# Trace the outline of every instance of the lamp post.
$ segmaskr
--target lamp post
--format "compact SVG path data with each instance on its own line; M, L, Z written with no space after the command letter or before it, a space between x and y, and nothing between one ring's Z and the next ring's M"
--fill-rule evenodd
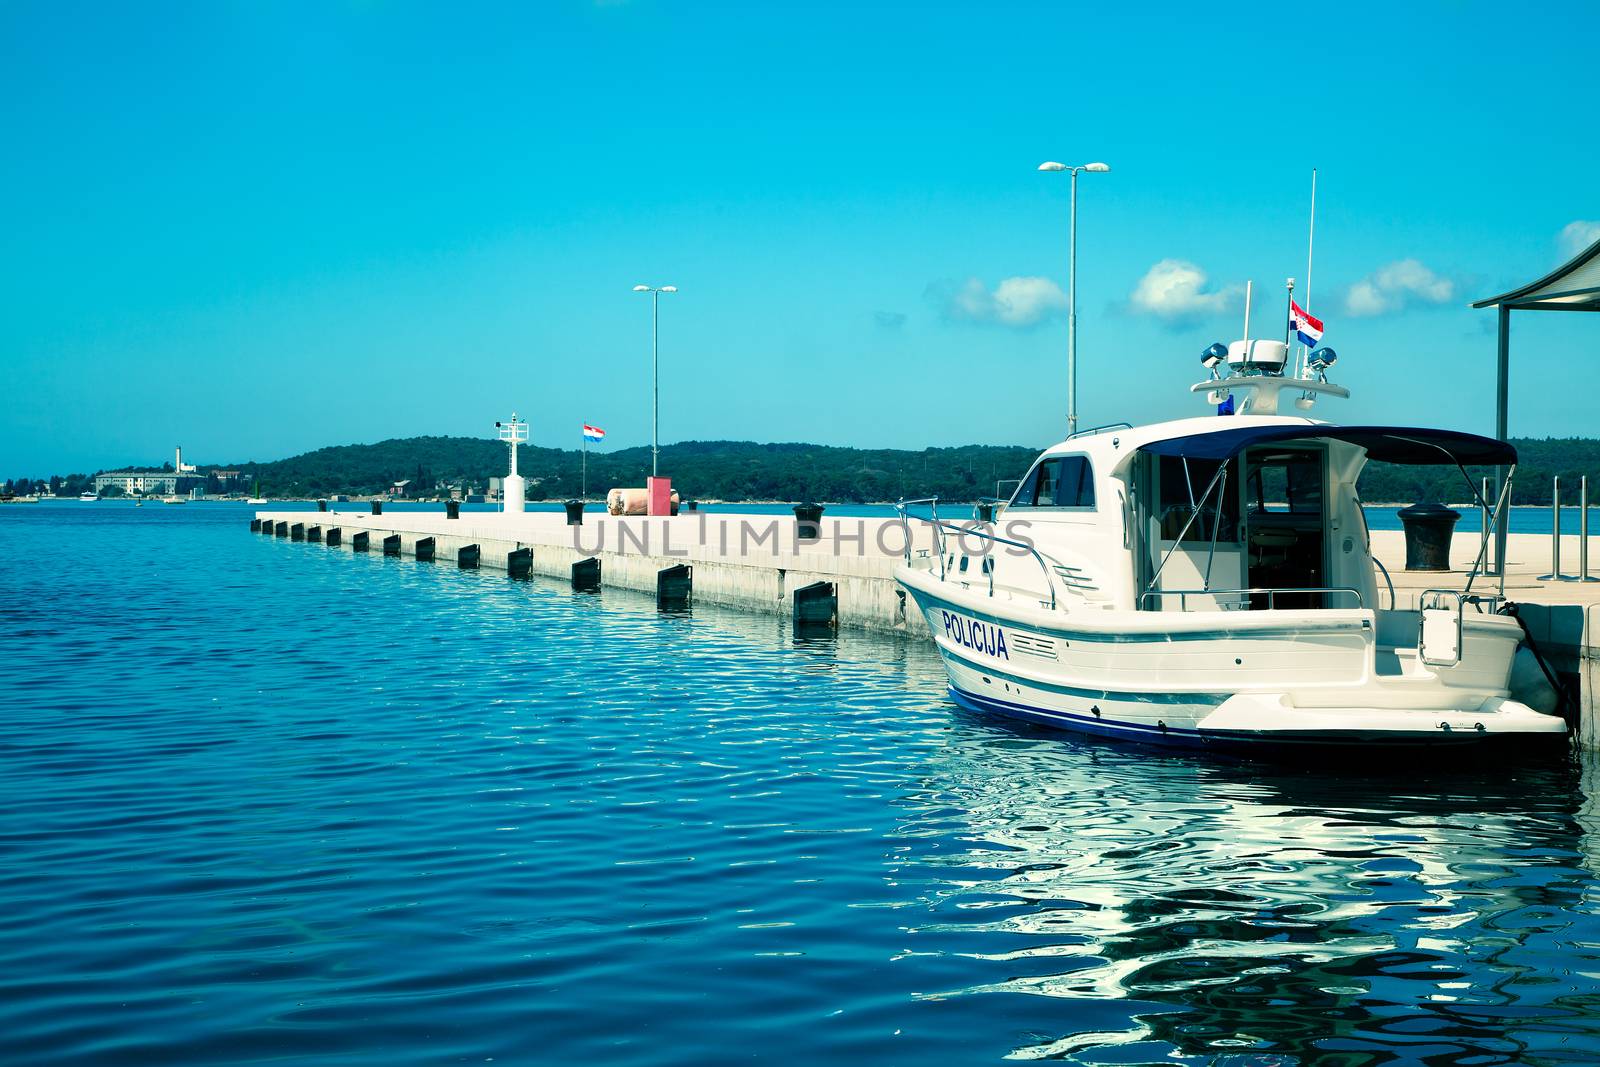
M1102 173L1109 172L1109 166L1102 162L1093 162L1085 165L1069 166L1058 162L1048 161L1039 165L1038 172L1070 172L1071 184L1069 279L1068 398L1068 437L1077 431L1076 345L1077 324L1076 309L1076 230L1077 208L1077 180L1079 172Z
M652 408L652 477L658 476L658 431L659 409L659 352L658 345L659 323L659 295L665 293L675 293L679 290L674 286L653 287L641 284L634 286L632 292L651 292L653 305L652 320L653 403Z

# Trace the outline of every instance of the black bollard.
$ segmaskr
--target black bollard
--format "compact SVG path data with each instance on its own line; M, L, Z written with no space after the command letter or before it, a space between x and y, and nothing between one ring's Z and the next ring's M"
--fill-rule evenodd
M1403 525L1406 551L1405 571L1450 571L1450 546L1454 527L1460 517L1460 513L1438 504L1415 504L1400 510L1398 516Z
M793 509L797 521L796 536L799 541L816 541L821 537L820 520L825 507L812 503L796 504Z
M317 508L319 512L327 512L328 508L328 501L325 499L317 499Z
M383 502L380 500L375 499L371 501L371 514L375 516L382 514Z
M584 502L579 500L567 500L564 505L566 514L567 525L582 525L583 519Z
M445 502L447 519L454 520L458 520L460 513L460 502L456 500L449 500Z

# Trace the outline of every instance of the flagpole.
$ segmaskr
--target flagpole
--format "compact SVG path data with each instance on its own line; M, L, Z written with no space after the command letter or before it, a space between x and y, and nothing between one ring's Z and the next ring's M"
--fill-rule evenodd
M1314 239L1317 171L1315 166L1312 171L1310 209L1308 233L1308 250L1305 293L1306 301L1304 309L1308 315L1314 313L1311 297L1313 253L1314 249ZM1300 354L1300 376L1304 377L1306 373L1309 346L1302 344Z
M580 499L586 499L586 477L587 443L588 439L587 432L581 432L582 466Z

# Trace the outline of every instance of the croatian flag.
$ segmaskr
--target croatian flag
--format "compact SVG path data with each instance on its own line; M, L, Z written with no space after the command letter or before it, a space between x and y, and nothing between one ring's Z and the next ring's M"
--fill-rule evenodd
M1324 331L1323 321L1312 316L1291 299L1290 324L1295 331L1299 341L1309 348L1319 343Z
M598 442L604 439L605 435L605 431L600 428L586 424L583 424L583 436L584 440L592 442Z

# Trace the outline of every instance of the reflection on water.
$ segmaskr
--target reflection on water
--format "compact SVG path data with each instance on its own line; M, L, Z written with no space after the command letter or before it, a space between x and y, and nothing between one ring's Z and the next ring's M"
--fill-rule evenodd
M1051 1057L1082 1064L1600 1064L1600 932L1593 905L1600 831L1596 764L1560 761L1450 773L1359 765L1287 770L1087 741L955 710L928 643L845 631L797 632L782 619L717 610L658 611L653 597L342 552L247 534L244 509L34 506L0 518L0 657L12 695L0 731L0 1063L546 1064L968 1064Z
M919 881L928 915L916 932L923 937L1004 965L1005 977L943 994L1026 993L1069 1001L1100 999L1143 1005L1118 1032L1062 1032L1013 1050L1014 1057L1068 1057L1097 1046L1125 1045L1138 1062L1250 1052L1236 1063L1484 1063L1600 1061L1600 1015L1596 1010L1600 936L1592 905L1594 838L1595 761L1578 768L1562 758L1517 771L1366 778L1356 766L1341 774L1292 773L1185 757L1136 755L1023 730L999 736L975 723L952 734L905 805L901 837L914 844L895 877Z

